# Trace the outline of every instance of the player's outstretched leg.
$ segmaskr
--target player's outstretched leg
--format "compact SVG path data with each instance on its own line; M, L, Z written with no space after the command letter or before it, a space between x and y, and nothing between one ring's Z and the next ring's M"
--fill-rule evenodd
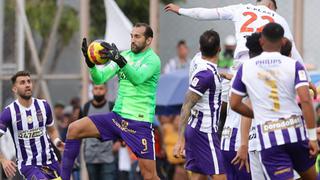
M156 162L155 160L145 159L139 158L139 166L141 170L141 173L144 179L145 180L160 180L160 179L157 174L156 167Z
M67 137L65 143L65 147L63 157L62 159L61 176L63 180L69 180L74 162L79 153L80 149L81 141L82 138L92 137L96 137L96 138L100 137L99 132L95 125L88 116L74 122L69 125L67 133Z

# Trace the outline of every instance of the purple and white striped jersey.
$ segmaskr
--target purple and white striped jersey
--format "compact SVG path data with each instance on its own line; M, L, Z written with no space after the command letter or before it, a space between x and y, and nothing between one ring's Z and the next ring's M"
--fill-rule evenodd
M304 123L301 110L296 101L296 89L301 86L308 86L308 80L306 72L303 66L297 61L282 55L277 52L263 52L262 54L244 63L238 71L232 86L232 92L243 96L248 94L252 104L255 119L253 122L256 127L257 133L257 150L266 149L274 146L306 140L306 135Z
M50 143L50 139L47 134L46 127L53 126L54 122L52 117L52 113L49 104L44 100L32 98L32 105L27 108L19 104L18 100L16 100L12 103L6 107L0 116L0 133L4 133L8 128L12 136L15 144L17 160L19 169L21 168L21 165L46 165L51 164L57 160L57 158Z
M220 77L217 71L217 65L205 60L203 60L199 52L193 59L190 66L189 79L189 90L193 91L202 97L197 103L191 110L191 115L188 121L188 125L201 131L207 133L217 132L218 123L220 111L221 101L221 92L222 86Z

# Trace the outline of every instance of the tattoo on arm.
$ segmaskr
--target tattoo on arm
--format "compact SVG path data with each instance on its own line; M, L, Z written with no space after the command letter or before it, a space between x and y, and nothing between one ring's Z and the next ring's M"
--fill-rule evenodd
M181 118L179 132L180 137L182 137L184 133L187 122L190 116L192 107L201 99L201 96L192 91L188 91L186 95L185 101L182 107L180 115Z

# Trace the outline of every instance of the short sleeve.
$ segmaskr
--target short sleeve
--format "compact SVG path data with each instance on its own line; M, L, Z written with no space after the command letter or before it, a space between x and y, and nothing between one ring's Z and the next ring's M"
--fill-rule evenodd
M244 96L245 96L247 92L246 87L242 80L242 77L243 65L241 65L237 72L232 84L232 92L239 95Z
M229 98L228 99L229 95L230 85L230 80L224 79L222 81L222 89L221 100L224 102L228 102Z
M46 117L47 117L46 121L46 125L47 127L52 126L53 126L54 123L51 109L49 104L45 101L44 102L43 101L46 113Z
M9 125L11 121L11 115L10 108L6 108L2 113L1 111L0 118L0 134L4 134L9 126Z
M308 80L307 74L304 67L300 62L296 61L295 68L295 89L296 89L302 86L307 86L309 85Z
M193 77L189 87L189 91L190 90L196 93L201 96L209 89L210 85L212 85L214 82L213 73L210 71L203 70L205 71L200 71Z
M240 7L241 4L237 5L232 5L224 7L218 8L217 7L217 11L221 20L233 20L235 16L235 12L237 12L237 11Z

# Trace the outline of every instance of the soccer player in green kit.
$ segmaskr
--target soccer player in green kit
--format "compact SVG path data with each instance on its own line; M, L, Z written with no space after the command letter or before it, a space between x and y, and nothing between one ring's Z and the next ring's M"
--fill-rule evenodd
M94 115L83 118L70 124L68 130L64 153L62 161L62 174L61 176L63 180L69 180L73 164L75 159L79 153L80 147L80 141L82 138L95 137L104 141L118 139L122 139L131 149L138 158L141 171L143 178L147 180L154 180L159 179L156 172L154 142L154 138L152 124L155 111L155 102L156 90L161 68L160 59L150 47L153 37L153 32L149 25L142 23L137 23L133 28L131 35L131 50L124 51L120 54L117 48L114 44L111 45L105 42L100 44L105 48L99 53L103 56L108 57L111 61L107 66L102 69L98 69L89 61L87 53L87 44L85 38L82 45L82 51L86 59L86 63L90 69L91 76L95 84L101 84L107 81L117 74L119 78L119 85L118 96L116 100L115 105L111 113L99 114Z

